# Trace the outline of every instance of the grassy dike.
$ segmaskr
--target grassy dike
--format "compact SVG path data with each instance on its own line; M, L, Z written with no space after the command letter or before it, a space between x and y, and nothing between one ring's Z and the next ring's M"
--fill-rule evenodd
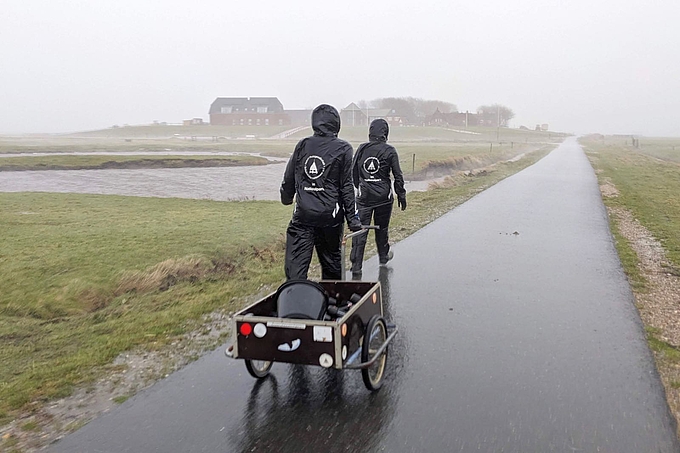
M591 136L579 139L597 173L603 193L610 192L602 198L610 213L610 224L621 261L636 296L636 302L647 333L649 346L653 352L659 373L664 384L669 405L676 418L680 419L680 335L678 326L676 277L680 276L680 181L680 140L640 140L644 144L639 148L633 148L632 141L622 137ZM631 229L631 219L640 223L661 246L667 262L662 261L657 269L647 269L637 251L641 246ZM631 214L623 216L621 212Z
M284 234L292 209L273 202L218 202L195 200L64 194L0 193L0 276L0 421L0 426L17 417L39 409L47 401L69 395L75 389L105 376L113 360L121 353L135 349L159 350L185 333L199 330L205 315L217 311L228 312L242 307L246 300L264 287L274 287L283 281ZM392 241L401 240L484 189L530 165L548 153L553 146L547 146L513 163L501 163L475 177L455 176L440 187L426 192L409 194L409 209L394 212L391 233ZM225 340L216 337L213 346Z

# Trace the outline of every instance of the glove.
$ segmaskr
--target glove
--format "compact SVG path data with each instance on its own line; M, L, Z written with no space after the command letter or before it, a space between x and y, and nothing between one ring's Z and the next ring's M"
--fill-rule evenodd
M398 205L401 209L403 211L406 209L407 205L406 199L405 197L403 198L399 198L398 201Z
M363 228L362 227L361 223L358 217L356 217L349 222L348 226L350 230L350 231L355 232L359 231Z

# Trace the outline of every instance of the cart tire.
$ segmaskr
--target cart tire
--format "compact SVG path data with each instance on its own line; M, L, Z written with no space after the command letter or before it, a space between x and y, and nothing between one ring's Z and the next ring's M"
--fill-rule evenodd
M374 315L368 322L364 335L361 357L362 362L367 362L374 356L376 351L384 344L387 338L387 328L385 320L378 315ZM362 377L365 385L369 390L374 391L379 390L382 385L385 372L388 349L386 348L378 360L369 368L362 369Z
M268 361L252 360L246 359L245 363L247 370L251 376L258 379L262 379L268 376L270 370L274 362Z

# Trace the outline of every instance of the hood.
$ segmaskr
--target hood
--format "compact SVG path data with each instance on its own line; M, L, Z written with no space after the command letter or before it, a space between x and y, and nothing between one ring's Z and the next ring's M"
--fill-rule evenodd
M315 108L312 114L312 125L315 136L330 136L335 137L339 133L341 124L338 112L334 107L326 104L322 104Z
M369 141L387 142L389 131L389 127L387 122L383 119L377 119L372 121L369 128Z

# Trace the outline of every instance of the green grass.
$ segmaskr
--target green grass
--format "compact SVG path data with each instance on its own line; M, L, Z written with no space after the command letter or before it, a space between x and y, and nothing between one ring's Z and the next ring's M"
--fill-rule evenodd
M267 202L227 203L187 200L105 196L42 194L0 194L0 227L3 231L3 240L0 244L0 333L0 412L10 415L32 403L68 395L75 386L90 381L103 371L96 369L109 363L120 353L136 346L157 347L195 326L203 313L238 305L238 299L254 293L261 283L282 280L282 266L272 266L272 261L279 262L283 249L281 237L290 215L290 208Z
M128 400L130 396L126 395L122 395L113 398L112 401L117 404L121 404Z
M4 233L0 246L0 354L0 424L51 399L67 396L76 388L97 380L120 353L137 348L151 350L163 347L185 333L199 329L204 315L217 310L235 310L264 285L274 287L283 281L283 257L286 226L292 209L275 202L230 202L89 195L24 193L0 193L0 228ZM529 165L547 152L546 148L518 162L498 165L494 170L476 178L456 177L440 188L410 195L408 211L395 211L390 232L393 242L404 238L490 185Z
M567 134L552 132L524 131L517 129L503 128L471 127L467 130L476 134L470 134L458 132L466 128L414 127L390 127L389 140L395 144L403 142L497 142L531 143L555 141L561 141ZM353 143L360 143L368 140L368 126L350 126L342 125L339 137ZM299 139L310 134L309 129L296 134L290 137Z
M390 137L390 143L396 147L400 157L400 164L407 179L422 179L448 174L455 170L475 168L511 158L519 154L533 151L544 145L549 137L548 133L507 129L501 131L501 142L496 141L496 129L486 129L485 134L474 136L434 127L403 127L394 129ZM0 153L61 152L143 152L149 154L156 152L181 151L210 152L216 151L231 152L260 153L265 156L285 158L289 157L299 139L312 133L309 129L285 140L222 140L218 142L176 139L146 139L136 138L127 141L118 137L84 137L62 136L11 138L0 139ZM196 161L207 157L164 157L165 161L159 160L149 161L138 156L71 156L25 157L0 158L0 169L18 169L117 168L105 162L124 162L128 167L183 166L198 166L202 164ZM340 137L349 141L355 149L367 139L365 127L350 127L341 129ZM561 140L564 135L552 134L552 141ZM223 161L214 161L213 165L223 164ZM208 126L194 126L200 129Z
M595 168L600 170L599 177L601 181L609 180L614 184L620 193L619 197L605 199L606 203L612 206L621 206L631 211L636 219L658 239L666 251L668 259L676 269L680 269L680 199L680 164L670 160L663 160L649 155L643 141L643 149L639 150L626 145L624 140L617 138L606 138L605 140L581 139ZM655 149L655 153L672 155L672 146L680 147L680 141L664 140L664 145ZM631 271L627 265L627 271Z
M650 349L661 356L665 363L671 363L677 366L680 362L680 350L677 348L658 338L658 332L656 329L646 328L648 343L650 345Z
M156 156L152 155L140 156L84 155L56 155L52 156L29 156L0 158L0 171L35 170L62 170L85 169L136 168L161 168L237 166L252 165L263 165L269 163L266 158L249 155L219 156Z
M677 163L680 163L680 140L676 139L661 139L639 138L640 147L637 150L637 152L659 159Z

